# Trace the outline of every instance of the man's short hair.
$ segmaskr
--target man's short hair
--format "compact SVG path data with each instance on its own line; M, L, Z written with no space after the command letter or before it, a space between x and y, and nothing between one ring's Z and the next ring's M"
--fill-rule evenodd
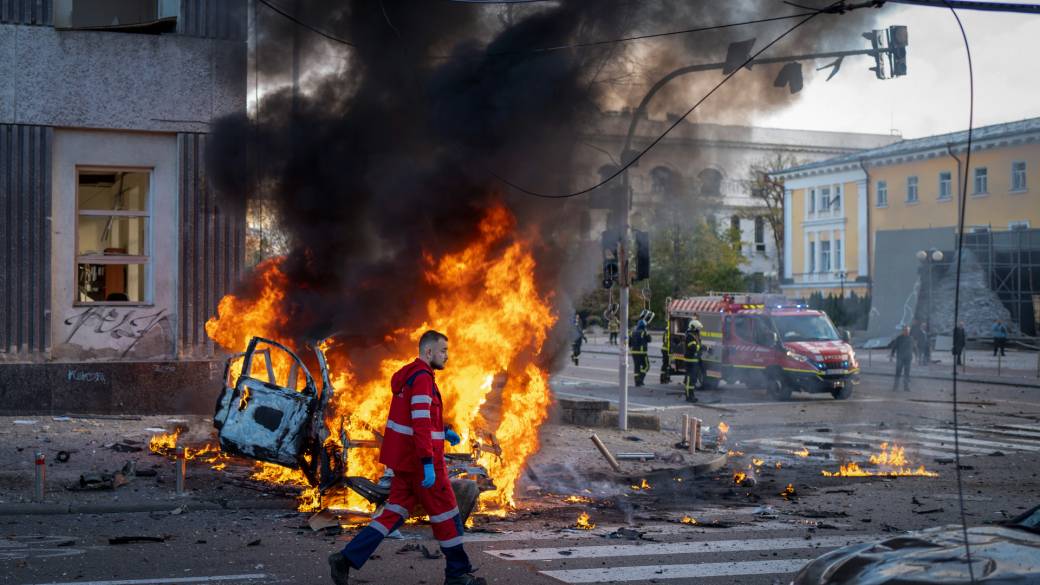
M425 348L434 344L441 340L448 341L448 337L444 334L434 330L427 330L420 338L418 346L421 353Z

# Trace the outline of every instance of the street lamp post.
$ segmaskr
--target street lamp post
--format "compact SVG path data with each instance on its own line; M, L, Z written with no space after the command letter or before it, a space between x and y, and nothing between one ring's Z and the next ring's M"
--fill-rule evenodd
M845 292L845 281L847 277L847 273L844 271L839 271L838 276L840 280L840 296L842 304L844 304Z
M940 250L931 249L929 250L919 250L916 254L917 259L920 261L927 271L928 284L927 291L927 308L925 317L926 325L929 335L931 334L931 320L934 296L933 291L933 266L943 260L944 256Z

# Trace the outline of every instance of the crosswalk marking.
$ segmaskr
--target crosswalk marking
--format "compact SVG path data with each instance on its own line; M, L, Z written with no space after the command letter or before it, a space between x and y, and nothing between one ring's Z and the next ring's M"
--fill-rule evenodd
M874 538L868 534L860 537L846 536L829 536L811 539L798 538L746 539L737 540L693 541L624 545L613 545L486 550L488 554L513 561L528 560L548 560L615 557L714 553L771 550L806 549L825 547L830 548L865 542Z
M1034 452L1040 452L1040 445L1032 445L1020 443L1011 443L965 438L960 438L959 442L963 444L983 446L999 449L1001 448L1006 449ZM953 433L952 429L948 434L928 433L917 432L914 436L929 439L950 442L952 449Z
M528 542L542 540L578 540L601 539L617 530L620 526L605 526L601 525L592 531L580 530L561 532L557 530L533 531L521 531L497 533L474 533L468 532L464 534L464 542L508 542L513 541ZM705 534L717 534L719 529L715 528L675 523L641 526L637 530L653 537L676 535ZM774 520L761 522L757 521L752 524L739 524L727 527L726 532L755 532L803 530L805 526ZM712 517L727 514L741 514L741 511L727 510L714 513L706 510L701 510L691 514L707 524Z
M1040 433L1036 433L1021 431L998 429L975 429L971 430L959 429L959 434L970 436L976 436L984 438L991 435L1000 435L998 436L989 438L1017 441L1023 440L1040 442ZM928 432L936 432L952 434L954 429L943 427L930 427L919 429Z
M1040 425L1021 425L1005 424L1000 425L995 425L1001 428L1006 428L1039 432L1040 432Z
M735 562L632 566L585 569L553 570L539 571L543 574L566 583L588 583L659 580L668 579L688 579L712 577L744 575L783 574L798 572L810 559L788 559L763 561Z
M945 457L951 455L954 450L953 444L949 443L930 441L913 440L908 437L903 437L883 434L849 433L847 435L877 442L887 442L897 444L905 449L924 455L935 457ZM988 455L993 449L981 449L961 444L961 451L977 455Z

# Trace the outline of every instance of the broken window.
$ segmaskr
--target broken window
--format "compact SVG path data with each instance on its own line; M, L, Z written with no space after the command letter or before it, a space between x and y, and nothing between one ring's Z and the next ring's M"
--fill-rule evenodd
M150 268L149 246L150 226L151 173L143 170L79 169L77 173L77 224L76 229L77 303L126 303L148 303Z
M54 26L59 29L84 29L156 34L174 32L180 8L180 0L54 0Z

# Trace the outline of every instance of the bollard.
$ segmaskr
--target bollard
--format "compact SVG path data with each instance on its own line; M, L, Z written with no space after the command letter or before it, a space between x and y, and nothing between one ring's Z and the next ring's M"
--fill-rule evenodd
M691 446L690 439L690 424L691 420L689 414L682 414L682 429L681 434L680 443L686 443L688 448Z
M44 501L45 483L45 477L46 473L45 466L45 455L41 452L35 452L35 476L33 497L33 501L40 502Z
M176 484L176 493L182 496L185 492L186 461L185 452L183 447L178 447L176 450L175 464Z
M698 418L692 418L692 434L693 436L691 442L692 450L697 451L701 451L703 447L702 442L702 435L703 421Z

